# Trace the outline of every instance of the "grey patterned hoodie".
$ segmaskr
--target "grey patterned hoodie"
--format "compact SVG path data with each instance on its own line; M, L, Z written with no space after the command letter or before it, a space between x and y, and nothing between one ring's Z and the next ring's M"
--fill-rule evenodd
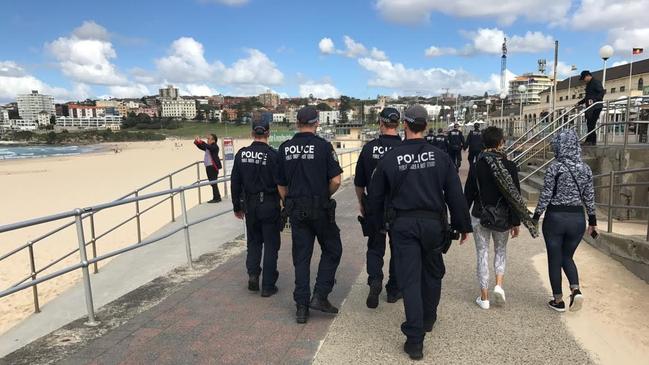
M589 225L596 225L596 215L592 172L590 168L581 158L581 149L576 132L572 128L559 133L551 142L556 158L547 168L544 179L544 185L533 218L538 219L548 206L582 206L582 200L585 205L589 220ZM575 185L575 179L578 185Z

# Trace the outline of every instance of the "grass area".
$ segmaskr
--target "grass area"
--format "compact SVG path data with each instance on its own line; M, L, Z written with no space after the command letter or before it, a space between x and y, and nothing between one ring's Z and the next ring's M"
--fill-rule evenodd
M174 129L165 129L157 130L155 131L169 137L176 137L186 139L191 139L197 136L205 137L208 134L213 133L220 137L225 137L242 138L250 136L251 130L250 125L238 125L223 123L210 123L188 122L182 122L180 128ZM271 131L288 131L292 129L284 125L273 125Z

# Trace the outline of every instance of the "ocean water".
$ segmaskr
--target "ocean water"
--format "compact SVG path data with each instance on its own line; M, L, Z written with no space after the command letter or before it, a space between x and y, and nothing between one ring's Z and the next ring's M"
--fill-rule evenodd
M4 146L0 145L0 160L24 159L29 158L37 158L57 156L64 156L77 155L85 153L94 152L98 150L99 146L10 146Z

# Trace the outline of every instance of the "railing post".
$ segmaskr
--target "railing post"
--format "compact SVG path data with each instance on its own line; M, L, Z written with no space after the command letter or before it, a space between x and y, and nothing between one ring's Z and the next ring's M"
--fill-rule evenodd
M141 243L141 228L140 209L139 200L135 200L136 214L136 221L137 231L138 243ZM134 191L134 196L137 198L139 195L138 191Z
M174 196L173 191L170 195L171 216L171 221L174 222L175 222L175 215ZM173 180L172 175L169 175L169 186L170 190L173 190ZM200 188L197 189L200 190ZM200 202L200 197L199 200Z
M91 245L93 257L93 259L97 257L96 242L95 224L94 221L94 213L91 213L89 217L90 221L91 237ZM96 274L98 273L98 263L94 261L93 266L93 273Z
M96 326L98 323L95 318L90 277L88 266L89 266L86 253L86 248L84 235L82 217L81 218L82 213L81 209L77 209L75 217L76 226L78 242L79 246L80 260L84 286L85 298L88 315L88 320L85 324L89 326Z
M608 233L612 233L612 227L613 223L612 210L614 189L615 171L611 171L610 173L609 180L609 189L608 210L608 217L607 226L608 224L607 231Z
M190 237L189 230L189 223L188 219L186 202L185 195L185 190L181 186L180 196L182 213L183 217L184 236L185 238L186 252L188 263L188 268L193 269Z
M196 163L197 179L197 183L200 183L201 180L200 175L200 163ZM197 189L198 199L198 203L201 204L202 204L201 187L198 187Z
M28 247L30 262L31 277L34 281L36 278L36 270L34 257L33 246L32 242L28 242ZM34 313L40 313L40 309L38 295L37 285L32 286L33 295Z

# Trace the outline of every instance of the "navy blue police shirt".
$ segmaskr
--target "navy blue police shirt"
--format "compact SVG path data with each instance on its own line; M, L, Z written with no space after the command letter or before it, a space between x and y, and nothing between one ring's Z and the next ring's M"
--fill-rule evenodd
M324 139L312 133L305 132L295 134L293 138L283 143L279 148L279 161L277 185L288 187L288 198L312 197L329 198L329 181L343 172L339 164L337 156L331 144Z
M377 211L382 211L384 206L388 206L398 210L420 210L441 213L448 208L450 212L451 226L459 232L472 232L470 216L468 206L463 193L460 179L455 166L447 154L432 146L423 139L406 140L386 153L377 166L370 185L369 200L370 208ZM402 179L404 179L397 193L390 199L392 192ZM404 177L409 167L409 173Z
M468 136L466 140L466 147L472 152L479 152L483 150L483 145L481 132L473 130L471 131L470 131Z
M461 131L457 129L452 129L448 134L448 140L449 148L452 150L458 150L462 149L465 144L464 136L463 135Z
M367 188L370 183L372 174L374 171L378 162L383 156L384 154L395 146L401 144L401 138L397 135L393 136L389 135L381 135L380 137L371 141L364 146L359 156L355 172L354 184L356 187Z
M278 152L266 143L256 141L247 147L241 148L235 156L233 169L231 175L231 188L232 200L234 211L241 211L241 199L243 194L250 196L263 192L269 194L277 194L277 186Z
M444 134L438 134L434 136L433 136L431 141L429 141L432 145L436 147L445 152L449 151L448 150L448 140L446 135Z

